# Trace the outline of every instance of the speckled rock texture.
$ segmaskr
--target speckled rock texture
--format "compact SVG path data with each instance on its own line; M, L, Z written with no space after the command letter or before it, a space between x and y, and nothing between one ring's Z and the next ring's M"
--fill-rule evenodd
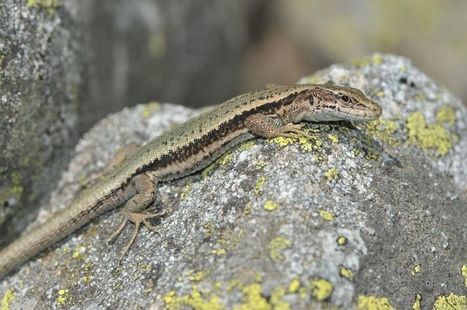
M37 210L37 201L52 189L57 182L60 171L69 159L69 154L78 139L77 133L78 89L81 83L80 56L81 49L77 46L79 29L74 28L76 4L74 1L40 0L1 0L0 5L0 233L5 241L5 236L18 233L27 221L33 219ZM13 222L8 227L9 231L1 224L10 216ZM32 207L25 213L24 206Z
M254 140L240 146L197 175L160 186L154 207L168 210L167 216L157 222L159 234L142 229L135 244L126 257L119 261L119 252L128 240L130 229L113 246L104 242L120 220L118 210L105 214L25 265L0 283L1 304L11 308L102 309L128 308L177 309L325 309L333 308L350 309L449 309L467 308L467 199L466 194L467 112L464 106L446 90L437 85L405 59L397 56L377 54L345 65L336 65L305 78L300 82L331 82L360 88L383 106L383 115L379 120L366 124L337 123L322 125L310 124L307 129L314 139L291 139ZM43 208L38 221L43 222L56 210L65 206L85 184L84 180L97 173L122 145L132 142L141 143L199 112L170 104L149 104L122 111L103 120L84 136L49 205Z

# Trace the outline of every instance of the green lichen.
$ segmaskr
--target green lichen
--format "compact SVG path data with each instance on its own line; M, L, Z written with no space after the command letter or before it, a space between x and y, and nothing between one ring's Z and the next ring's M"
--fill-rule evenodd
M262 288L261 284L257 283L253 283L253 284L245 286L242 290L243 295L243 299L242 303L233 307L234 310L248 310L252 309L263 310L268 310L272 309L271 305L268 301L262 294Z
M324 301L328 300L331 296L333 291L333 286L328 280L324 279L315 279L310 282L311 296L315 299L319 301Z
M292 241L284 237L280 236L279 236L270 241L268 245L269 252L270 256L273 261L283 261L285 258L283 254L283 251L287 248L288 248L292 245Z
M450 293L450 294L446 296L439 296L436 300L433 306L433 310L446 310L459 309L459 310L463 309L467 309L467 296L457 295L451 292Z
M394 308L386 297L379 297L368 295L360 295L358 296L357 305L357 309L360 310L393 310Z
M429 150L434 150L439 156L443 156L447 154L453 146L453 145L457 140L457 136L453 133L451 128L455 121L455 116L450 113L448 108L444 107L439 110L437 114L437 119L435 123L431 124L427 124L425 117L421 112L413 112L407 119L408 142L413 145L415 145L422 149Z
M456 115L454 109L450 106L446 105L444 106L443 106L437 111L436 116L436 121L439 123L444 123L450 126L454 125L456 121Z
M335 220L335 216L332 212L322 209L320 209L319 212L320 217L324 220L327 221L333 221Z
M252 148L255 144L255 142L251 140L249 141L247 141L239 145L238 148L241 151L246 151Z
M337 136L332 134L328 134L328 138L331 142L331 143L335 144L339 142L339 140Z
M82 260L84 259L84 255L86 250L86 247L84 246L77 246L74 250L72 254L72 258L78 260Z
M193 272L192 271L188 273L188 279L192 282L199 282L205 278L209 273L207 271L203 271Z
M339 174L339 172L337 168L332 168L328 170L324 173L324 175L327 179L329 182L334 181L338 178Z
M273 143L282 147L285 147L298 142L301 152L320 151L323 144L322 138L317 135L315 131L309 132L305 133L309 136L309 138L302 136L296 138L284 137L279 136L269 140Z
M222 305L218 296L214 294L209 294L203 293L199 291L195 288L193 288L190 294L184 295L177 295L175 291L171 291L163 296L163 300L166 306L166 309L173 310L184 309L188 307L199 310L221 310L226 308Z
M20 200L22 195L24 191L24 188L21 183L22 182L22 178L19 172L12 172L10 175L11 185L7 186L4 187L0 193L0 204L4 205L6 202L12 199L18 201Z
M264 209L268 211L272 211L276 210L279 206L277 202L271 200L267 200L269 201L266 201L263 207Z
M13 301L15 298L15 293L11 290L10 289L6 291L3 296L0 305L0 310L10 310L10 306Z
M58 0L27 0L27 6L30 7L39 7L46 10L49 14L50 14L54 13L56 9L60 7L60 1Z

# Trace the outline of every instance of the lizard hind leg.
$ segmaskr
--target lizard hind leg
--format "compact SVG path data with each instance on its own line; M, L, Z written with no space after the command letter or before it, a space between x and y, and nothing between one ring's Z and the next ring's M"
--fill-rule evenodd
M144 212L151 202L153 202L157 183L157 180L150 174L142 174L134 177L132 181L136 194L128 200L122 210L122 214L124 218L122 222L108 239L109 244L110 243L114 242L121 234L128 223L134 223L134 228L130 239L122 252L122 257L127 253L136 239L138 233L141 225L145 226L152 231L157 231L157 228L149 222L150 219L162 217L166 213L164 212L148 213Z

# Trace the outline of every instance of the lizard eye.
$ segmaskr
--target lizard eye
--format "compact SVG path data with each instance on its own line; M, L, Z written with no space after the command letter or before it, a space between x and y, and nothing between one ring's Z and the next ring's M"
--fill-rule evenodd
M350 98L346 95L344 95L341 97L342 101L344 101L346 103L350 102Z

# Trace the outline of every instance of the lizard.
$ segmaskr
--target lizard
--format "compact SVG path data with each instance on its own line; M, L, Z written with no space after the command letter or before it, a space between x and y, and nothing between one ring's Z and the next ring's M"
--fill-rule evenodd
M362 93L359 89L327 84L276 85L237 96L163 133L143 146L131 156L124 159L96 183L89 188L82 190L70 204L54 214L43 224L19 237L0 251L0 279L47 248L61 240L103 213L123 205L121 211L123 221L107 241L113 242L122 232L128 223L134 224L133 232L129 241L122 252L122 257L128 251L135 240L142 225L151 230L156 230L149 220L163 216L163 212L148 213L147 209L153 203L159 183L172 181L196 173L210 164L222 155L244 141L255 138L272 138L280 136L295 138L308 135L304 130L306 122L316 123L334 121L370 121L380 116L382 112L381 107Z

